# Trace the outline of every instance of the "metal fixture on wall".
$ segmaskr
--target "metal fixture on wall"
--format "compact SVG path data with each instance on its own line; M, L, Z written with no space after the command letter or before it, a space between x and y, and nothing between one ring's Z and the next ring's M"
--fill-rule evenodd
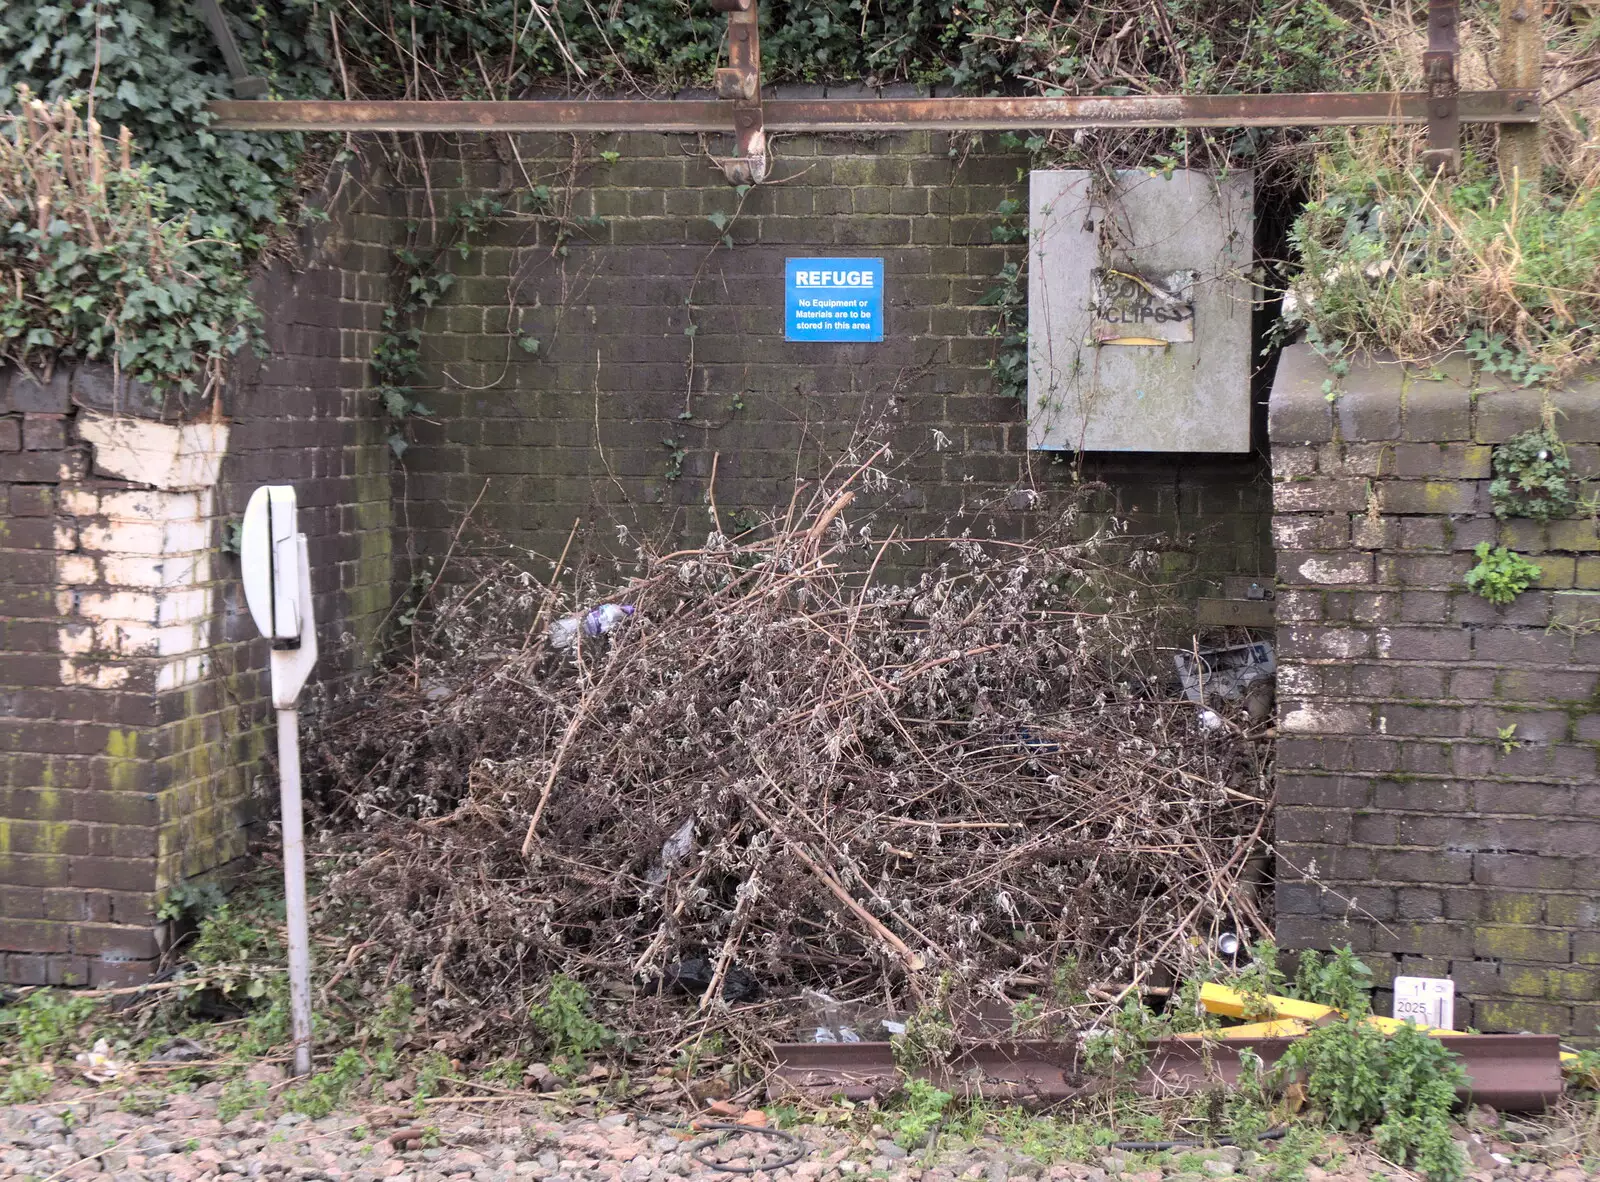
M1458 0L1430 0L1425 92L875 99L762 99L757 0L713 0L713 6L729 14L728 66L716 70L717 99L460 101L220 100L207 105L215 130L379 132L560 132L637 131L735 134L735 155L722 163L731 183L761 182L767 171L766 135L773 132L893 131L919 129L979 131L1160 127L1262 127L1426 124L1430 135L1425 161L1434 169L1450 171L1458 166L1460 125L1487 122L1508 127L1538 124L1540 97L1536 77L1524 78L1525 87L1461 92L1457 84ZM233 70L238 55L213 0L199 0ZM244 84L242 62L234 76L236 93Z
M259 99L268 94L269 84L265 78L250 75L218 0L197 0L201 15L221 51L232 82L233 90L238 99L248 100Z

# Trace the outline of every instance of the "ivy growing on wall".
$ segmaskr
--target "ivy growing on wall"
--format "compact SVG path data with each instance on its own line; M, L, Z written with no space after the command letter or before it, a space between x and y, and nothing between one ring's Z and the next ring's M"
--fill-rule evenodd
M239 247L220 235L197 235L187 213L172 210L149 165L136 161L128 135L111 151L97 124L83 118L66 102L42 103L21 86L22 113L0 121L0 270L10 281L0 286L0 357L26 369L48 370L63 357L114 362L159 395L175 390L186 395L220 378L223 361L244 344L257 313L245 290Z
M25 85L44 100L71 99L87 114L92 97L93 114L110 138L126 126L140 158L174 210L188 211L193 233L232 241L246 251L258 250L292 207L296 195L295 176L303 145L299 136L211 132L203 104L233 95L223 62L194 5L183 0L104 0L75 4L12 0L0 7L0 93L7 109L16 110L18 86ZM238 10L233 23L243 56L273 84L275 96L313 97L332 93L324 46L306 2L269 5L224 5Z
M220 377L224 360L244 344L258 315L247 290L251 263L296 207L299 137L223 135L208 131L204 103L231 94L224 66L193 4L147 0L70 4L16 0L0 7L0 95L4 111L0 166L7 225L0 240L0 264L10 280L0 306L0 355L38 371L72 359L111 360L158 395L194 393ZM328 92L321 51L302 20L311 9L292 4L256 7L235 22L246 57L284 93L311 95Z

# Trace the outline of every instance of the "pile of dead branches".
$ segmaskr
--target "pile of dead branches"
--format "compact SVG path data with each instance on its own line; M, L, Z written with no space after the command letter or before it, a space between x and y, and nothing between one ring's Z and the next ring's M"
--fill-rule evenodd
M362 934L389 968L447 1006L515 1005L557 972L646 991L688 980L703 998L796 995L805 986L905 1009L936 990L995 1000L1046 991L1058 968L1077 965L1081 980L1130 983L1187 963L1216 932L1266 930L1245 872L1266 837L1269 745L1242 722L1205 717L1177 692L1153 545L1067 509L1034 540L874 538L856 497L872 495L884 478L870 459L836 468L760 529L670 554L639 553L637 575L575 601L509 564L457 563L454 593L437 593L417 621L417 654L392 666L361 709L326 724L315 747L335 844L346 851L328 897L359 915ZM633 609L611 632L553 651L550 624L606 600ZM936 557L916 580L883 579L909 545Z

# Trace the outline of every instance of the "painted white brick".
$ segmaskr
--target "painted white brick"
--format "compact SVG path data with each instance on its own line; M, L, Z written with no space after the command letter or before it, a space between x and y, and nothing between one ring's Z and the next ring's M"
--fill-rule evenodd
M192 655L164 664L157 673L156 688L158 692L173 689L200 681L205 677L209 669L209 658L204 655Z
M171 554L203 551L209 548L210 538L210 523L206 520L197 519L192 521L171 522L165 525L162 553Z
M150 521L165 522L197 519L201 516L200 497L196 492L169 492L157 490L133 490L102 495L100 513L114 521Z
M97 645L100 650L113 653L123 657L155 656L159 646L159 630L153 625L114 620L102 622L96 626Z
M1278 693L1286 697L1295 697L1314 694L1317 688L1316 670L1306 666L1289 664L1279 664L1276 674L1276 688Z
M132 672L128 667L91 662L78 662L65 658L60 664L60 678L63 685L78 686L100 689L114 689L126 684Z
M1299 564L1298 569L1300 576L1309 582L1320 584L1363 584L1371 581L1370 558L1364 555L1318 555L1306 559Z
M96 630L93 625L82 623L69 623L61 626L57 631L59 647L63 653L78 655L86 654L94 650L96 638Z
M160 523L146 522L119 522L114 524L85 524L80 527L80 544L84 550L102 553L160 555L166 552L164 528Z
M217 483L221 461L227 447L228 425L221 423L206 423L177 426L90 412L78 416L79 436L94 446L94 467L102 473L168 490L211 488Z
M59 502L63 511L74 516L96 516L99 512L99 498L97 494L81 488L67 487L59 491Z
M177 586L189 586L195 582L196 559L190 556L158 557L157 556L107 556L102 561L106 582L112 586L159 589Z
M202 626L191 624L183 624L164 627L157 630L157 641L156 652L158 656L168 657L197 652L206 648L206 629Z
M158 617L161 597L147 592L124 590L108 592L83 592L79 594L77 614L88 619L112 621L156 624Z
M1318 638L1317 646L1324 656L1347 660L1366 654L1370 638L1366 632L1354 629L1329 629Z
M55 523L53 533L53 547L59 551L69 551L76 550L78 543L76 522L70 519L58 519Z
M1360 734L1370 733L1371 728L1370 710L1362 707L1344 706L1315 706L1304 704L1285 712L1280 723L1280 731L1295 733Z
M98 564L94 558L78 554L64 554L59 559L56 566L56 575L59 583L67 585L78 585L93 584L99 581Z
M1294 517L1276 517L1271 526L1275 547L1285 550L1301 550L1314 549L1320 532L1323 528L1322 518L1311 516Z
M210 608L210 595L206 589L181 591L170 591L159 597L156 622L162 626L195 621L205 618Z

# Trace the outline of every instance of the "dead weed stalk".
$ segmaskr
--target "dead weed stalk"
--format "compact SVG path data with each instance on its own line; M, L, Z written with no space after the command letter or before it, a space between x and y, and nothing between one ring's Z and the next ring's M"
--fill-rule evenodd
M1188 963L1214 929L1268 930L1243 872L1267 836L1270 745L1237 726L1202 732L1193 705L1168 694L1170 615L1158 584L1156 543L1111 525L1093 529L1075 504L1028 541L955 535L929 543L938 556L918 579L897 585L878 578L882 555L906 543L873 537L869 502L887 485L883 449L864 444L757 529L668 554L640 550L636 572L602 597L636 609L628 623L563 655L527 640L549 611L589 608L511 564L469 558L419 626L418 654L377 679L364 707L326 724L319 741L332 847L343 851L327 899L392 958L386 980L410 979L441 1013L523 1015L527 999L557 971L610 995L637 999L696 978L685 961L706 966L690 992L737 999L767 993L769 1034L795 1019L772 1002L810 987L904 1011L933 995L992 1002L1046 983L1065 965L1124 983ZM620 1027L660 1029L663 1003L636 1000Z

